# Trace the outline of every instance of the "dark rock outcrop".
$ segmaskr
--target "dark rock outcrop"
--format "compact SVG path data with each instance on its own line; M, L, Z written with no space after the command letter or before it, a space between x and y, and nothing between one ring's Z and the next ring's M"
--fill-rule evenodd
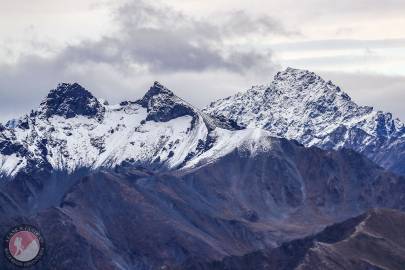
M158 82L155 82L154 84L139 102L143 107L147 108L148 114L146 121L152 120L158 122L166 122L179 117L187 115L192 116L194 120L197 116L195 111L192 106L187 103L173 94L174 93L162 85Z
M79 115L90 117L96 117L100 118L103 116L104 108L100 102L88 91L80 85L76 83L72 84L66 83L60 83L56 89L50 91L46 98L42 101L41 106L41 111L38 113L41 113L47 117L50 117L55 115L62 116L66 118L72 118Z

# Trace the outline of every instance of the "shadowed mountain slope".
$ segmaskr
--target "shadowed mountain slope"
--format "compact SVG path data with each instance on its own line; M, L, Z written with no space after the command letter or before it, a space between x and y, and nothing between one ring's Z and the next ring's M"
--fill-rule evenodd
M291 141L254 134L247 137L241 145L213 161L189 168L164 172L154 172L122 166L116 168L114 172L105 171L83 178L66 193L60 206L43 211L30 218L7 220L2 220L1 234L14 223L25 222L36 225L44 232L49 251L35 269L160 269L164 267L180 267L186 263L218 260L230 256L241 256L260 250L277 247L284 242L310 235L320 231L327 225L349 218L373 207L380 206L404 209L405 179L385 171L354 151L326 151L316 148L306 148L299 144ZM7 265L4 259L0 263Z
M401 270L405 264L405 236L404 232L405 222L405 212L386 209L373 209L362 215L328 227L321 232L313 236L285 243L278 248L259 251L239 257L228 257L220 261L205 264L189 262L178 269L213 270L251 270L331 270L342 270L346 269L367 270Z

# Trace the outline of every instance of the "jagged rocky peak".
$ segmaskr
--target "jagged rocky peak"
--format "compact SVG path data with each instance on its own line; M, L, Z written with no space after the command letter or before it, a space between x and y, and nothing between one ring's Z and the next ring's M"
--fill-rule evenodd
M175 96L174 95L174 93L170 90L157 81L154 82L154 83L147 92L142 99L142 101L145 105L146 104L153 98L159 96L163 96L167 98Z
M315 73L307 70L296 69L289 67L285 70L277 73L271 87L266 90L266 94L282 96L283 100L287 99L294 104L295 108L302 106L304 112L310 112L309 117L325 117L325 114L331 116L343 119L348 117L359 116L371 113L373 111L373 107L367 106L360 106L354 102L348 94L343 91L331 81L327 81Z
M285 71L280 71L275 75L274 80L276 81L291 80L295 80L306 81L310 83L312 83L318 80L323 82L324 81L320 76L313 72L307 70L299 69L289 67L284 70Z
M257 126L262 127L273 121L280 125L280 121L287 122L294 118L304 119L323 118L339 117L343 118L348 114L361 114L371 111L372 107L361 107L354 103L348 95L330 81L326 81L316 74L311 71L289 68L279 72L275 76L273 82L269 85L255 86L247 91L238 93L237 95L211 103L204 111L210 114L222 115L235 120L240 124ZM284 136L285 131L281 130L279 136ZM257 125L252 122L261 122ZM276 123L271 123L272 127ZM286 123L288 127L290 123Z
M158 122L166 122L172 119L187 115L192 116L195 120L196 114L196 110L189 104L177 96L171 91L160 83L155 81L153 85L139 102L148 112L147 121L152 120Z
M47 117L51 117L57 115L67 118L72 118L78 115L101 118L105 110L102 104L87 90L77 83L69 84L71 83L59 83L56 89L51 90L47 96L40 105L40 113Z
M274 79L276 80L280 80L292 78L299 79L305 78L314 80L315 79L321 79L318 75L313 72L306 70L293 68L291 67L287 67L284 71L280 71L276 74Z
M330 81L326 81L321 77L315 73L307 70L297 69L289 67L283 71L277 73L274 78L271 89L277 89L280 94L287 95L296 95L297 97L305 95L316 99L322 96L328 96L329 98L333 98L337 97L349 103L351 100L350 96L348 95Z
M283 71L278 72L269 86L258 86L230 97L213 102L202 111L210 115L220 116L234 121L240 126L265 128L275 136L294 139L307 146L316 146L327 149L349 148L361 153L386 168L405 175L404 163L405 157L405 125L398 119L394 119L391 114L375 110L369 106L359 106L343 91L331 82L325 80L313 72L298 69L288 68Z

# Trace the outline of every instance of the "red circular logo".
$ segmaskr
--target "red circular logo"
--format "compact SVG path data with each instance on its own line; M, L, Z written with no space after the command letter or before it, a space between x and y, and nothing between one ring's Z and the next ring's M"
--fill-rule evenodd
M34 227L30 225L19 225L10 230L5 239L5 250L6 256L10 262L18 266L27 267L31 266L37 262L42 256L44 252L44 242L42 236L38 230Z

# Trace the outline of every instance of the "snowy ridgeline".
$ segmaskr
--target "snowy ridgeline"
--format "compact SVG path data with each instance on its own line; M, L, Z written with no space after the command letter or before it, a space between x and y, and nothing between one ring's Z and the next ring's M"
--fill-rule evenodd
M370 107L357 105L344 91L330 81L326 81L314 73L308 71L289 68L277 74L271 84L253 87L247 91L241 92L233 96L213 102L203 110L205 113L232 120L241 126L262 128L268 130L272 135L296 140L307 146L316 146L326 149L350 148L365 155L384 167L405 175L405 126L399 119L395 119L392 114L374 110Z
M110 168L126 163L143 166L152 164L156 167L172 168L195 165L223 155L239 146L248 149L259 147L250 145L263 131L252 129L233 131L216 126L214 120L185 102L156 82L142 100L134 102L123 102L117 105L101 104L84 89L75 85L62 84L46 98L37 111L16 121L9 122L0 132L0 143L3 147L0 157L0 170L3 176L14 178L17 173L33 164L43 164L54 170L65 171L71 173L80 168ZM88 100L78 100L70 96L77 96L77 91L82 92L79 97L88 95ZM74 89L75 93L54 93L58 91L62 92L70 87ZM48 100L56 94L60 96L58 102ZM90 109L82 108L87 105Z
M72 172L80 168L98 169L114 167L123 163L158 168L172 168L197 166L218 158L238 148L253 154L257 151L268 151L271 147L271 136L283 137L296 140L307 146L317 146L328 149L351 148L364 154L381 165L400 173L405 173L405 147L405 126L398 119L394 119L390 113L375 111L370 107L359 106L352 101L349 96L332 83L325 81L314 73L289 68L278 73L271 85L257 86L228 98L217 101L201 111L176 96L168 89L156 82L142 99L134 102L128 101L113 105L101 102L78 84L62 84L50 92L36 111L18 120L11 121L4 126L0 126L0 176L14 178L19 172L37 167Z

